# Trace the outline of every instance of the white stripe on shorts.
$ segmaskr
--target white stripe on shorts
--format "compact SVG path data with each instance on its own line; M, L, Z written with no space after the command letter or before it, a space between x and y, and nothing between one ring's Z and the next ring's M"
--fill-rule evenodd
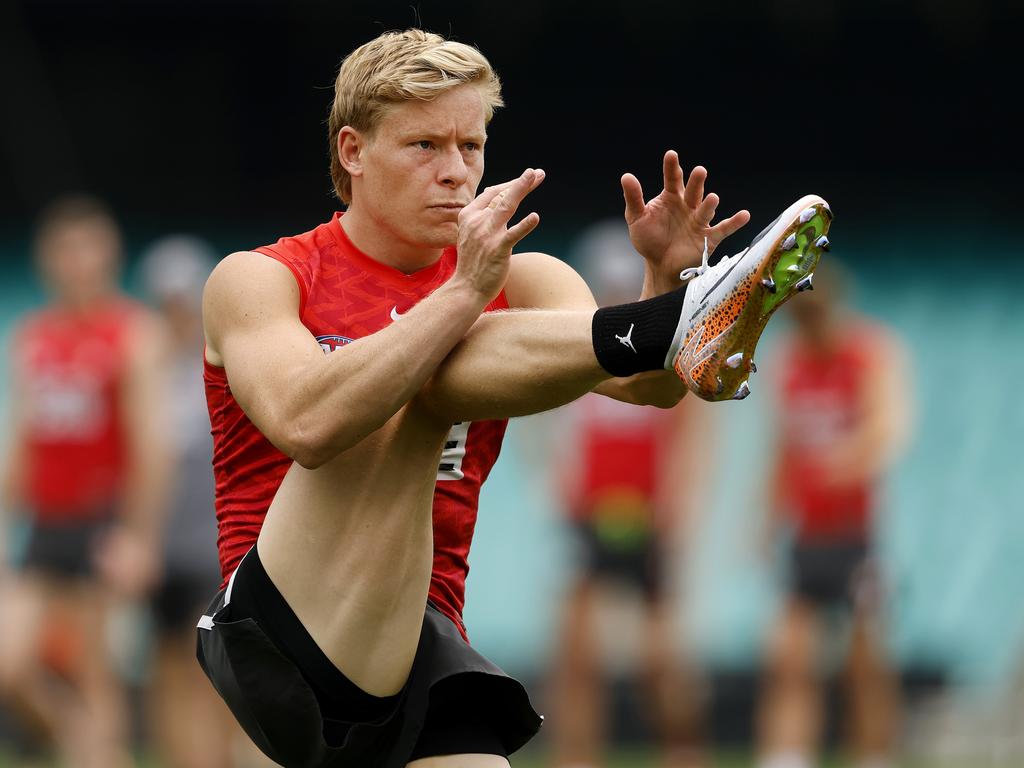
M229 579L224 598L224 605L229 605L234 581L241 563L252 549L250 548L232 573ZM197 624L197 628L207 630L212 630L214 625L212 616L206 615L202 615Z

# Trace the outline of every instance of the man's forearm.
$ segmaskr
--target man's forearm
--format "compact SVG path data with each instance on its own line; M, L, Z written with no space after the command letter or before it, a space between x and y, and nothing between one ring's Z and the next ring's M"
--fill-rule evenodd
M140 446L135 446L131 457L120 500L120 512L122 523L146 543L157 546L162 536L171 483L171 454L161 438Z
M466 336L443 362L421 392L418 401L447 422L503 418L533 414L563 405L585 394L611 375L598 364L591 338L592 311L576 311L521 310L482 315Z
M318 362L315 370L297 385L293 398L296 425L299 432L305 434L314 449L312 457L294 457L306 466L315 466L354 445L382 426L416 395L478 318L483 305L455 287L444 286L388 328L345 346Z

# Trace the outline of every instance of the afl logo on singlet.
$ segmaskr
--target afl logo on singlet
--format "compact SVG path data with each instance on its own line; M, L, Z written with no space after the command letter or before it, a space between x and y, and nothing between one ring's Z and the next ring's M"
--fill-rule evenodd
M354 340L347 337L336 335L326 335L322 336L317 336L316 339L325 354L332 352L339 348L352 342Z

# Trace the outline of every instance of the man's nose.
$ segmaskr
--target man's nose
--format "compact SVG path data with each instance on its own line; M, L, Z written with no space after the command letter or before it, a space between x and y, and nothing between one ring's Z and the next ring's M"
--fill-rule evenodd
M454 188L464 184L468 179L468 168L459 148L453 147L444 152L439 171L439 181L444 185Z

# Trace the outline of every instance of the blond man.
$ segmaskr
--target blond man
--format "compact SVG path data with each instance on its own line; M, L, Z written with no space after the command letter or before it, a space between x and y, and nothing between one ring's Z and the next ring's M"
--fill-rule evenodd
M535 212L508 226L520 203L545 177L534 168L475 197L483 173L487 123L501 102L498 78L478 50L417 30L385 34L349 54L339 72L329 127L332 176L346 211L309 232L226 258L211 275L204 297L205 377L214 433L223 588L199 623L199 661L250 736L275 761L290 766L500 767L541 725L522 686L469 646L460 613L479 488L497 456L506 418L552 408L592 390L633 402L675 404L688 388L711 400L745 395L753 346L769 313L805 280L830 215L823 200L810 196L793 205L746 251L713 267L690 267L684 287L679 273L747 221L746 211L710 226L719 199L703 193L704 169L695 169L686 185L675 152L665 155L665 191L647 204L633 175L622 178L631 237L647 264L643 301L597 310L587 285L569 268L545 254L510 252L540 221Z

